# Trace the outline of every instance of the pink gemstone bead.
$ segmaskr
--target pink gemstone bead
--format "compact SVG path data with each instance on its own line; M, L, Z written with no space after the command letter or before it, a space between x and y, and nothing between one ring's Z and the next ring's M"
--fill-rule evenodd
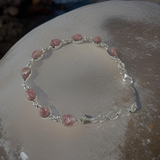
M47 107L42 107L41 109L40 107L39 113L42 118L47 118L50 114L50 109Z
M34 90L32 89L27 89L27 91L25 93L26 98L30 101L32 101L36 98L36 94Z
M83 38L81 34L75 34L77 35L73 35L72 38L74 41L81 41Z
M68 126L69 126L73 125L76 121L76 120L72 115L66 114L64 115L63 115L61 120L63 125Z
M54 48L56 47L54 46L59 46L61 42L61 40L57 39L53 39L52 41L51 39L50 45Z
M40 50L35 50L32 54L32 58L37 59L40 57L41 57L42 53L42 51Z
M25 81L30 74L31 72L31 69L26 67L27 68L23 68L21 72L22 77Z
M116 49L112 47L110 47L108 48L108 52L111 56L115 57L118 57L118 54Z
M102 41L101 37L100 36L96 36L95 38L94 36L93 42L97 44L101 43Z

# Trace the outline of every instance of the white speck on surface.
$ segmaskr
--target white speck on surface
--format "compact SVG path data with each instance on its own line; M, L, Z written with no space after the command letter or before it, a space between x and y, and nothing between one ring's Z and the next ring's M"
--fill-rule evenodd
M27 160L28 158L28 156L23 152L20 153L20 158L23 160Z
M145 146L146 145L143 139L142 141L142 145Z
M147 139L148 145L150 143L150 139Z
M151 54L146 54L147 56L151 56Z
M143 123L140 122L139 124L142 126L143 126Z

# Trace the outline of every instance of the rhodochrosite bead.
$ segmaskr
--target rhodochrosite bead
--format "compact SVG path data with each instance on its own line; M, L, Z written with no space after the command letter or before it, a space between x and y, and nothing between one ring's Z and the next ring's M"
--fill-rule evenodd
M76 120L72 115L66 114L64 115L63 115L61 120L63 125L68 126L69 126L73 125L76 121Z
M116 49L112 47L110 47L108 48L108 52L111 56L115 57L118 57L118 54Z
M22 77L25 81L30 74L31 72L31 69L26 67L27 68L23 68L21 72Z
M77 35L73 35L72 38L74 41L81 41L83 38L81 34L75 34Z
M95 38L94 36L93 42L97 44L101 43L102 41L101 37L100 36L96 36Z
M42 52L41 50L35 50L32 54L32 56L31 57L35 59L38 59L40 56L41 58Z
M42 107L41 109L40 107L39 113L42 118L47 118L50 114L50 109L47 107Z
M32 101L36 98L36 94L34 90L32 89L27 89L25 93L26 98L30 101Z
M59 46L61 42L61 40L57 39L53 39L52 41L51 39L50 45L54 48L57 46Z

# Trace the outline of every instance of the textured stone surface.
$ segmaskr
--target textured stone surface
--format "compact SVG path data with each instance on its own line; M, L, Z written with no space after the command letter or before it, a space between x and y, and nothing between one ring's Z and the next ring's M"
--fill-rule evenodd
M41 109L40 107L39 113L42 118L47 118L50 114L50 109L47 107L42 107Z
M72 36L72 39L75 41L81 41L83 38L81 34L76 34Z
M159 66L160 56L159 52L160 48L160 6L152 3L123 1L119 2L107 1L106 2L84 7L62 15L40 26L29 33L13 46L1 62L0 67L0 117L2 118L1 125L3 129L1 139L1 146L5 146L5 150L10 157L5 159L19 159L19 154L22 147L29 159L48 160L52 160L54 154L54 159L59 160L63 159L68 160L72 159L77 160L85 159L92 160L158 160L160 156L159 147L160 149L160 112L159 108L160 100L159 86L160 82L160 77ZM65 127L60 123L52 122L49 120L41 120L36 109L32 105L32 103L26 101L23 88L21 87L22 79L19 74L19 72L30 58L30 53L35 50L35 41L37 49L47 45L54 36L63 39L70 37L77 32L85 36L92 37L98 35L102 37L103 42L111 46L116 46L120 58L125 65L129 75L133 77L143 108L139 111L127 117L121 117L113 121L107 120L102 123L87 124L83 125L77 124L72 127ZM124 107L130 107L130 101L132 104L131 90L122 83L122 77L115 61L107 57L103 48L86 43L81 45L73 44L67 45L58 50L47 53L46 59L39 62L34 71L29 82L35 89L38 95L38 102L44 106L48 106L48 99L53 100L60 114L67 113L74 115L78 118L86 114L95 116L98 114L106 114L111 111L118 110ZM45 155L42 151L42 146L45 146ZM14 153L17 153L17 158Z
M37 59L40 57L41 57L42 53L42 51L40 50L35 50L32 54L32 58Z
M72 115L66 114L62 116L62 124L66 126L72 126L76 121L76 120Z
M30 74L31 73L31 69L26 67L22 69L21 74L23 79L26 80Z
M27 89L25 93L26 98L30 101L32 101L36 98L36 94L34 90L32 89Z

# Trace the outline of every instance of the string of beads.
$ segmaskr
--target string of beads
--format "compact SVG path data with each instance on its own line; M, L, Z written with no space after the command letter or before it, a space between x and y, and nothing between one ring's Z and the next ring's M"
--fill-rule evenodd
M84 42L88 42L91 43L97 47L101 47L105 49L107 54L111 59L115 60L118 65L119 70L120 68L120 73L123 77L123 83L129 87L133 86L133 82L132 77L129 76L126 70L124 63L118 58L118 54L115 48L111 47L110 48L107 44L103 43L101 37L97 36L93 38L91 37L84 37L80 34L77 34L72 36L72 38L62 40L56 39L51 40L50 45L40 50L36 50L32 53L31 57L32 57L30 61L27 63L26 67L22 69L21 74L24 81L23 82L22 86L24 87L25 91L25 96L29 101L33 102L33 104L39 111L40 116L44 119L48 118L53 121L59 122L63 122L61 123L66 126L71 126L76 123L84 124L85 123L92 123L103 122L108 119L113 120L117 119L120 116L127 116L131 113L135 112L137 108L136 96L133 92L134 101L130 108L123 108L116 112L117 111L112 111L105 115L98 115L94 117L89 115L85 115L81 118L77 119L73 116L69 114L66 114L61 117L59 116L55 116L54 114L49 107L39 105L37 98L36 93L32 88L31 89L27 83L27 82L30 77L32 73L32 67L35 61L39 61L47 51L51 49L55 51L56 50L66 45L71 43L80 44Z

